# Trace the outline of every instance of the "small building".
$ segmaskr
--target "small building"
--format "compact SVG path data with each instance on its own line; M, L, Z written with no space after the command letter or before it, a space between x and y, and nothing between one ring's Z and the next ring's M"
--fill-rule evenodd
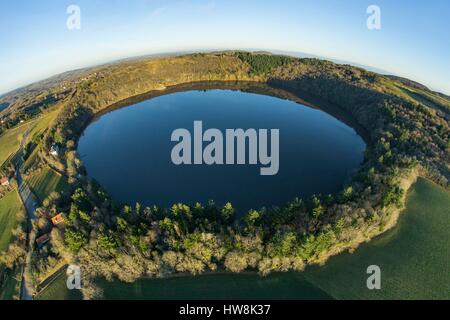
M10 184L9 179L6 177L4 177L0 179L0 185L3 186L9 186Z
M59 156L60 149L58 145L52 145L50 150L50 154L56 157Z
M64 216L61 212L60 214L59 214L55 216L51 219L53 224L54 226L55 224L55 226L60 224L64 222L65 221Z
M47 234L45 234L40 237L36 239L36 244L40 247L41 247L47 243L50 239L49 235Z

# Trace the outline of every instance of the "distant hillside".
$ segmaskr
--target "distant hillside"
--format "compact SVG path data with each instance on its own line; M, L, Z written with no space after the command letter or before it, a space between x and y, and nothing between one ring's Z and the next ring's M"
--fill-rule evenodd
M391 75L385 75L386 77L401 83L407 86L418 89L424 90L437 95L445 99L450 99L450 96L440 92L436 91L430 89L424 85L418 82L402 77Z
M78 84L94 73L103 70L111 66L134 62L151 60L159 58L165 58L183 55L194 54L191 52L172 52L174 53L148 55L133 57L99 65L94 67L68 71L58 75L53 76L38 82L19 88L7 93L0 95L0 113L9 107L12 110L7 113L13 112L27 106L31 101L36 99L43 91L54 94L70 89L75 90ZM441 98L448 100L450 99L448 95L430 90L425 86L415 81L401 77L392 75L388 75L387 71L363 65L356 64L351 62L338 60L299 52L268 50L262 50L252 49L251 52L257 55L280 55L299 58L316 59L326 61L330 61L342 65L349 65L382 75L387 78L410 88L422 90ZM209 50L204 50L202 54L231 54L237 50L223 50L219 51ZM439 100L437 104L447 104ZM432 97L433 103L437 102Z
M407 86L418 89L425 90L429 90L429 88L422 84L412 80L406 78L393 75L385 75L386 77L399 82Z

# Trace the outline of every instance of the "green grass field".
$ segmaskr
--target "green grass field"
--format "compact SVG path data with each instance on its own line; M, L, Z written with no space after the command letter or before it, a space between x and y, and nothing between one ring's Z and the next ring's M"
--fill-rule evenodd
M0 136L0 166L4 165L3 164L10 156L18 151L23 134L25 133L28 127L28 124L23 124L15 128L7 131Z
M55 108L39 117L34 126L32 130L30 130L29 137L32 140L37 136L43 133L51 124L55 119L59 113L60 109L59 107L55 107Z
M177 300L200 299L250 299L265 300L269 299L286 300L309 300L318 299L322 300L332 299L328 294L313 285L306 280L302 274L298 273L276 273L263 278L254 273L247 273L243 274L221 274L203 275L199 277L185 276L166 279L143 279L131 284L116 282L99 281L99 285L104 289L104 298L113 300L122 299Z
M81 300L82 298L81 293L75 289L71 291L67 289L66 278L64 274L60 276L40 293L35 299L38 300Z
M29 185L32 191L41 202L45 200L51 192L55 191L59 192L63 190L67 187L67 182L66 178L57 173L53 170L49 168L44 168L38 172L34 173L27 178L26 181Z
M450 105L449 101L435 93L434 93L417 88L410 87L400 83L392 81L388 81L384 80L383 83L392 93L401 97L407 100L423 104L433 109L439 109L450 110Z
M39 159L39 148L37 145L27 158L25 162L23 163L22 168L22 172L26 172L29 169L34 165L36 164Z
M109 282L102 280L98 283L104 289L104 298L113 300L118 299L145 299L154 300L177 299L290 299L331 299L328 295L305 280L301 274L274 274L262 279L256 274L243 274L237 275L223 274L205 275L198 278L187 276L165 279L143 279L131 284L116 282ZM76 291L70 291L66 289L65 276L63 275L43 291L37 299L41 300L52 299L52 300L81 299L80 293Z
M1 199L0 200L0 252L6 251L11 241L12 235L12 231L17 225L16 215L19 210L24 210L22 203L16 190L12 190ZM11 300L15 292L17 282L16 280L17 274L12 271L6 271L0 265L0 277L4 272L8 272L6 275L6 281L0 289L0 300Z
M17 285L18 283L16 279L20 276L17 271L4 270L3 271L1 266L0 269L0 274L4 273L2 272L7 272L6 275L6 282L1 286L0 291L0 300L13 300L14 296L17 292Z
M42 134L50 125L55 119L60 109L58 108L50 112L41 116L36 122L34 126L30 131L28 138L28 141L32 141L38 136ZM38 153L41 146L37 145L31 153L23 164L22 168L22 172L25 172L37 162L38 158Z
M401 217L398 225L393 229L357 249L353 254L348 253L333 257L324 267L314 267L307 271L306 275L311 282L338 299L450 299L450 193L435 184L424 179L419 179L408 195L406 208ZM381 290L372 291L367 289L366 284L367 275L366 270L368 266L373 264L381 267Z
M59 110L55 109L47 114L18 126L6 132L0 136L0 167L7 161L9 161L17 152L24 134L28 128L31 128L28 139L32 139L43 132L56 117ZM17 225L16 215L18 211L24 210L22 203L16 190L13 190L0 199L0 252L6 251L11 241L12 231ZM42 176L37 175L35 183L37 193L42 196L49 192L65 187L67 182L61 177L52 171L47 171ZM0 292L0 300L11 300L16 292L17 280L17 271L10 271L4 270L0 265L0 275L7 271L6 282L1 285Z
M14 154L18 151L19 146L24 133L25 133L29 127L30 129L28 140L33 139L40 134L42 134L56 117L60 109L56 108L48 113L44 114L38 118L27 122L7 131L0 136L0 166Z
M402 214L398 226L357 249L353 254L347 253L331 258L325 266L308 268L305 273L275 274L263 279L254 274L231 275L227 274L207 275L196 277L181 277L154 280L144 279L133 284L99 281L100 286L104 288L105 298L110 299L243 299L299 299L332 297L338 299L450 299L450 284L449 280L450 260L450 193L438 186L424 179L419 179L409 192L406 209ZM77 298L74 292L67 292L64 276L44 290L39 299L66 299ZM379 292L366 289L366 268L373 263L381 267L382 288Z

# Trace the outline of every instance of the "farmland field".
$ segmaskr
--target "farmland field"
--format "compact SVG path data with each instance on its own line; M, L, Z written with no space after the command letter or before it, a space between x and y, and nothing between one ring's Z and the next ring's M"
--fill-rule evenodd
M10 156L18 151L23 134L27 131L28 126L27 124L23 124L15 128L9 130L0 136L0 167Z
M59 108L57 108L48 113L43 115L38 118L22 124L16 127L6 131L5 133L0 136L0 166L2 166L11 156L17 152L20 145L20 142L27 129L30 128L28 139L29 140L34 138L40 134L42 134L49 125L55 118L58 114Z
M303 300L332 299L328 294L313 285L306 280L301 273L275 273L265 277L261 277L255 273L248 273L244 274L226 274L204 275L199 277L185 276L166 279L143 279L138 281L131 285L122 283L102 281L100 285L104 291L104 297L107 299L138 299L160 300L217 299L263 299L279 299L283 300L296 299Z
M36 147L31 153L26 160L22 166L22 172L26 172L28 170L34 165L36 164L39 159L39 148Z
M109 299L146 299L153 300L176 299L331 299L328 295L305 280L301 274L275 274L262 278L253 273L236 275L230 274L205 275L198 277L185 276L166 279L142 279L132 284L117 282L109 282L101 280L99 284L104 291L104 298ZM58 300L69 299L81 299L77 291L70 291L66 289L65 277L61 276L52 285L48 287L39 295L38 299L54 299Z
M67 185L66 178L57 173L53 170L47 167L35 173L34 173L27 178L27 181L32 191L41 202L47 198L53 191L60 191L64 189Z
M393 229L357 249L353 254L347 253L331 258L324 267L313 267L307 271L307 278L316 285L338 299L450 299L450 284L449 280L450 264L450 194L440 187L425 179L419 179L408 194L406 209L401 215L398 225ZM371 291L366 288L366 270L369 265L378 265L381 269L382 289Z
M17 283L18 283L16 279L20 276L19 272L8 270L9 271L2 270L2 268L0 265L0 274L4 273L2 272L7 272L6 275L6 282L2 284L1 288L0 289L0 300L13 300L14 296L17 292Z
M54 121L60 110L60 108L56 106L53 110L40 116L32 130L30 132L30 138L33 139L37 136L43 133L51 124Z
M18 194L17 194L16 190L12 190L1 199L0 200L0 252L7 250L9 244L11 243L12 231L17 225L16 215L18 211L23 210L22 204ZM6 281L0 289L0 300L11 300L14 294L16 285L16 272L4 270L4 267L0 266L0 276L5 275L2 273L7 272L6 277Z
M21 201L16 191L14 190L6 194L0 201L0 252L5 251L7 248L10 242L12 234L12 230L16 227L17 223L16 216L17 212L23 209Z
M63 273L62 276L60 276L39 294L36 298L38 300L79 300L82 298L80 293L77 290L71 291L68 290L66 284L66 278Z

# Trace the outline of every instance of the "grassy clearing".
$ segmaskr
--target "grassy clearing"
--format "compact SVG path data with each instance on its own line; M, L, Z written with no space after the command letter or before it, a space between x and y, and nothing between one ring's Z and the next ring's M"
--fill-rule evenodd
M18 293L17 287L18 283L17 278L21 276L20 275L18 271L11 271L1 270L1 266L0 269L0 274L4 272L6 272L6 281L2 286L0 289L0 301L3 300L13 300L15 295Z
M16 216L19 211L24 210L22 203L16 190L12 190L1 199L0 200L0 252L6 251L11 241L13 229L17 227L17 220ZM6 276L6 281L0 289L0 300L11 300L16 292L17 278L18 274L12 271L5 270L0 265L0 276Z
M115 282L100 281L99 286L103 288L105 299L119 299L136 300L140 299L157 300L216 299L279 299L283 300L294 299L308 300L311 299L331 299L331 297L304 279L303 275L298 273L281 273L273 274L263 278L256 274L252 273L246 273L244 274L223 274L203 275L198 277L186 276L164 279L143 279L131 284Z
M443 110L450 111L450 102L437 94L417 88L410 87L400 83L392 81L382 81L383 84L394 94L406 100L422 104L429 107L433 109Z
M44 114L36 120L35 124L33 128L30 132L28 137L32 140L34 139L45 131L51 124L56 118L60 110L60 107L56 107L51 111L49 112Z
M16 216L18 211L24 210L22 203L16 190L12 190L0 200L0 252L4 251L8 248L12 235L12 231L17 225L17 221Z
M104 291L104 298L110 300L118 299L135 300L143 299L154 300L199 299L332 299L327 294L306 281L302 275L297 273L275 274L262 278L255 274L227 274L203 275L198 277L184 276L166 279L141 279L132 284L117 282L108 282L101 279L98 284ZM79 292L67 290L65 281L66 277L62 275L39 295L37 299L44 300L82 299Z
M37 145L34 149L23 164L22 167L22 172L25 172L37 163L39 159L39 148Z
M0 167L14 154L18 151L22 138L27 129L31 128L28 138L28 140L33 139L44 132L48 128L51 123L57 116L61 108L56 108L48 113L44 114L38 118L22 124L14 128L7 131L0 136Z
M450 193L435 184L424 179L419 179L409 193L406 208L399 220L399 224L393 229L359 248L352 254L347 253L334 257L323 267L314 267L307 271L307 279L333 296L338 299L450 299L450 283L448 279L450 267ZM373 263L381 268L382 276L382 290L369 291L366 287L366 268Z
M28 139L33 139L42 134L58 114L59 108L58 108L36 119L20 125L6 132L0 136L0 167L6 162L9 162L17 152L20 146L21 141L28 128L31 128ZM17 225L16 215L20 210L24 210L22 203L16 190L13 190L0 199L0 252L7 250L12 238L12 231ZM0 288L0 300L11 300L17 292L17 284L18 270L14 271L6 270L0 267L0 276L4 276L5 281ZM46 173L36 190L42 195L46 192L53 191L53 188L57 190L65 186L66 181L55 173ZM37 148L30 162L35 160L37 155ZM51 184L48 186L44 185L47 181Z
M67 187L67 182L66 178L62 176L58 173L51 169L47 167L29 176L26 180L30 187L32 191L41 202L44 201L53 191L59 192L63 190Z
M346 253L332 258L325 266L309 268L305 273L274 274L262 279L255 274L243 274L233 275L225 274L205 275L197 277L179 277L168 279L140 280L133 284L101 281L100 285L104 290L106 299L277 299L325 299L331 297L339 299L450 299L450 284L447 279L450 268L450 218L450 193L431 182L420 178L409 192L406 209L400 219L398 226L359 248L352 254ZM76 299L75 292L69 292L65 286L64 275L43 291L39 299ZM366 288L367 267L373 264L379 265L382 271L382 291L371 291Z
M20 144L22 138L27 129L29 124L22 124L22 125L7 131L0 136L0 166L2 166L5 161L11 156L18 151Z
M81 293L75 289L71 291L67 289L66 280L66 276L63 274L60 276L40 293L35 299L38 300L81 300L82 298Z

